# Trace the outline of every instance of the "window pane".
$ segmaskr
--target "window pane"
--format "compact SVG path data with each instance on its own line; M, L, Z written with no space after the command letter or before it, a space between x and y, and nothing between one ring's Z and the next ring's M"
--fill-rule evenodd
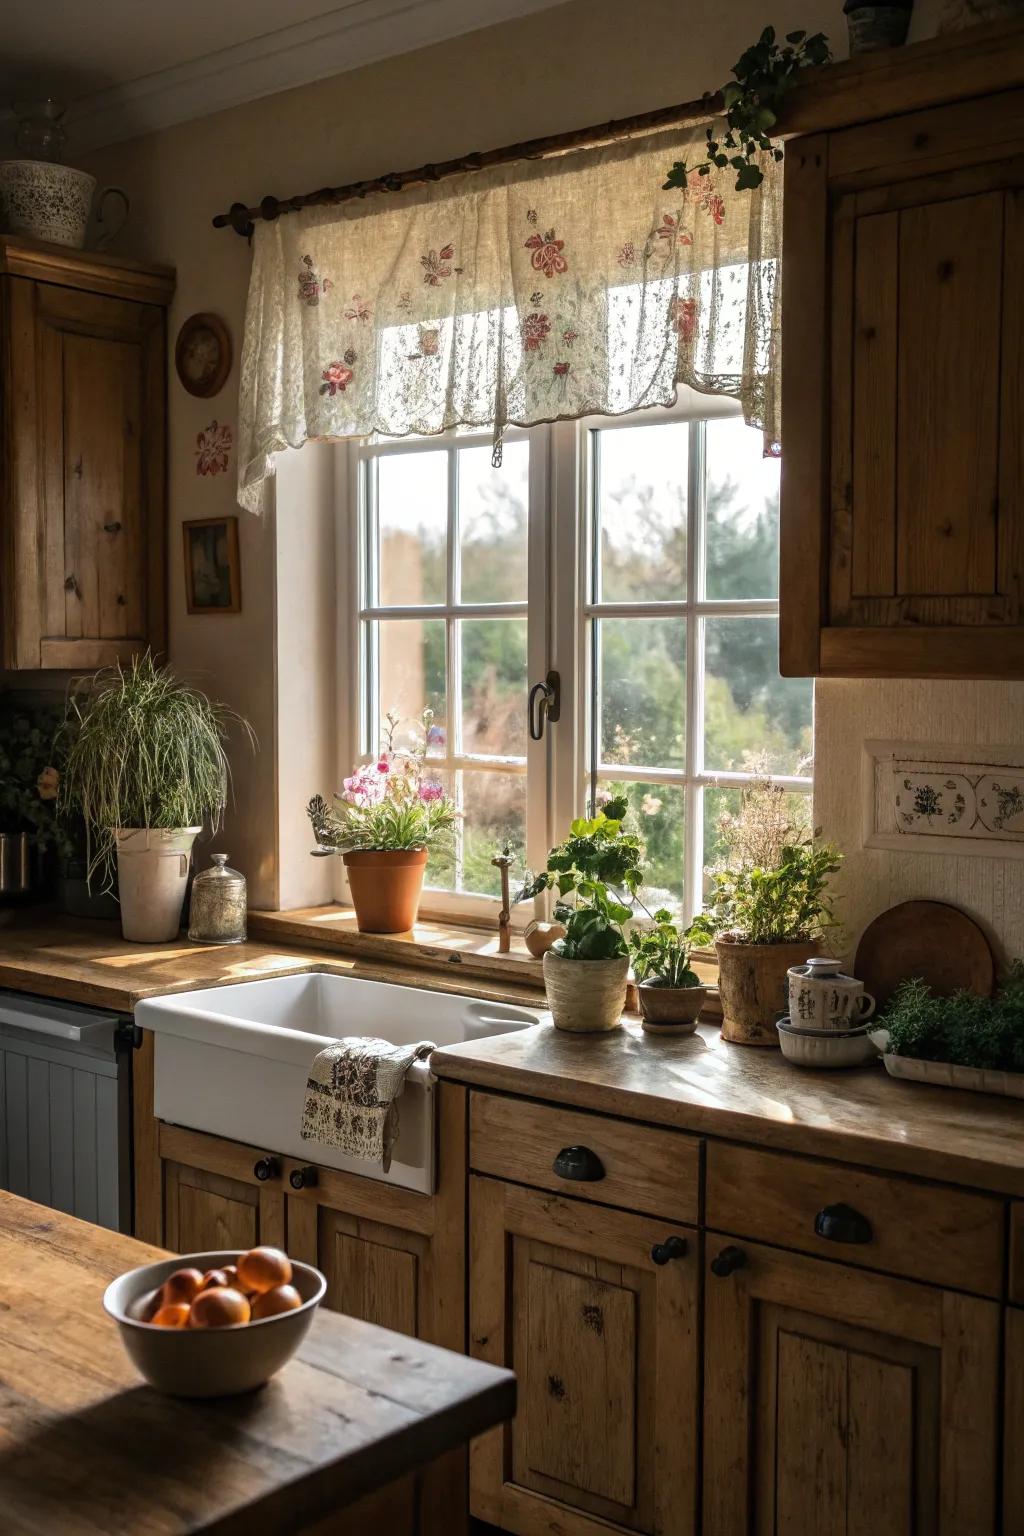
M379 650L377 701L381 723L390 710L401 717L402 725L396 738L396 745L407 746L411 735L410 726L418 721L424 709L429 707L434 713L429 749L441 757L447 750L447 723L445 677L445 624L443 619L417 620L379 620L375 625Z
M645 601L684 598L686 585L686 522L689 427L683 423L602 430L596 433L596 448L600 545L600 601Z
M425 884L429 887L447 890L454 890L456 877L456 838L461 834L458 822L451 834L441 842L434 845L429 851L425 874ZM442 783L447 794L454 798L456 794L456 774L449 770L437 769L432 772L432 776Z
M597 787L597 802L599 810L614 795L625 794L629 800L628 830L637 833L643 840L646 849L645 882L640 892L643 903L653 912L659 905L681 910L683 904L684 862L685 790L678 785L642 784L626 781L601 781Z
M525 847L526 775L467 770L462 772L463 824L463 868L461 888L469 892L496 896L500 894L500 872L489 861L508 844L512 853L522 856ZM514 871L509 875L514 885Z
M377 461L378 482L377 518L378 526L378 600L381 605L445 603L446 597L447 493L447 453L440 451L381 455Z
M684 763L686 664L686 626L682 618L660 619L627 618L595 621L598 628L599 677L599 743L602 763L680 769Z
M710 600L778 597L778 546L780 459L763 457L763 434L737 418L708 421L705 428L706 548L706 595Z
M461 601L469 603L527 600L527 527L529 446L524 441L505 444L501 469L491 467L491 447L464 449L458 454L461 558Z
M510 757L526 757L527 652L527 619L501 620L460 620L462 692L462 752L469 754Z
M781 677L778 668L778 619L762 617L708 618L705 631L705 768L709 771L743 771L757 762L760 769L782 774L808 773L812 742L813 680Z

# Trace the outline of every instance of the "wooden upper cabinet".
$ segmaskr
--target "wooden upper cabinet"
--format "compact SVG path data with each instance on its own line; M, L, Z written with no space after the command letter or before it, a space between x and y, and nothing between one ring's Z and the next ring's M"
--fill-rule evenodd
M161 651L166 644L165 315L174 285L169 272L82 254L0 239L0 344L2 351L5 458L2 493L4 551L2 661L9 669L90 668L111 663L149 646Z
M1001 90L993 95L794 140L787 149L785 200L781 622L781 669L785 675L1023 677L1024 663L1024 90Z

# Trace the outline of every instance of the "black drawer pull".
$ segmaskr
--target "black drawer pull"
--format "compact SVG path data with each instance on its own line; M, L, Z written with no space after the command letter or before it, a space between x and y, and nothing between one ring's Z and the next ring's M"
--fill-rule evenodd
M253 1173L257 1180L264 1182L279 1177L281 1170L280 1162L275 1156L268 1154L258 1159L253 1168Z
M553 1170L559 1177L569 1180L583 1182L597 1182L605 1177L605 1170L600 1158L590 1148L583 1146L571 1146L562 1149L553 1160Z
M724 1278L729 1276L746 1265L747 1261L746 1253L740 1248L730 1244L722 1250L711 1262L710 1267L713 1273L718 1277Z
M651 1259L657 1265L662 1266L673 1260L684 1257L687 1251L687 1243L685 1239L674 1235L667 1238L664 1242L653 1244L651 1251Z
M120 521L111 521L103 524L103 530L110 534L115 534L121 531L122 525Z
M846 1204L839 1204L827 1206L817 1213L814 1223L815 1234L822 1238L837 1243L858 1244L870 1243L873 1236L871 1224L862 1214Z
M318 1183L318 1173L315 1166L308 1165L303 1167L293 1169L289 1176L290 1186L296 1190L315 1187Z

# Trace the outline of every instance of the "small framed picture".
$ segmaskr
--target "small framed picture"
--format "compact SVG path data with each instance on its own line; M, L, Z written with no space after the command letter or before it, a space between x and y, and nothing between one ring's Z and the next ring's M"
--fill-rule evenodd
M232 516L185 521L183 525L187 610L189 614L238 613L241 609L238 531L238 519Z

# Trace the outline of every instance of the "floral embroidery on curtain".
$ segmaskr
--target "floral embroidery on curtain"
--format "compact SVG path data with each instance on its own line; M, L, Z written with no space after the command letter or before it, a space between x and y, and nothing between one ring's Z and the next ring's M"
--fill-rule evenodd
M457 425L494 427L497 454L504 427L671 404L678 384L740 400L747 421L765 431L766 452L779 451L781 170L766 156L762 188L736 194L732 172L692 177L685 190L662 191L666 168L676 159L694 158L705 141L700 128L454 178L429 187L291 215L257 226L242 353L239 443L239 501L259 512L275 454L313 439L439 433Z

